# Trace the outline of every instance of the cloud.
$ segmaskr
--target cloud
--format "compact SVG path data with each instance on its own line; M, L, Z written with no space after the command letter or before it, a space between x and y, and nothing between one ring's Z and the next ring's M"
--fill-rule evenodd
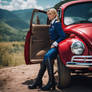
M11 0L9 1L5 0L0 0L0 8L9 10L13 10L26 9L32 8L43 9L43 7L37 5L37 0Z
M51 7L52 6L48 5L45 7L46 9L51 8Z

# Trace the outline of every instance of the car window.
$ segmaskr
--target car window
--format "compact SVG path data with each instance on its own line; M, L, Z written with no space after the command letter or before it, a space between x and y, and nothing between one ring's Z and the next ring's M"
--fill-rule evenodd
M35 12L33 19L33 24L40 24L38 25L43 24L47 24L47 14L40 12Z

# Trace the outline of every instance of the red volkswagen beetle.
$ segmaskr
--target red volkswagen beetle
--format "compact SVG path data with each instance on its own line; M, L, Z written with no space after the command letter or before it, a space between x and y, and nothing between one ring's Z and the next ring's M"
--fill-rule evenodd
M92 72L92 0L80 0L76 1L72 1L64 4L60 7L58 12L62 25L61 25L63 29L66 34L66 39L59 43L58 48L59 54L57 55L58 67L59 85L59 87L65 87L70 83L71 77L71 73L73 72L77 73L78 72L84 73L85 69L87 73L88 72ZM43 57L45 53L48 49L49 45L49 36L48 34L49 22L45 11L34 9L32 15L30 23L30 29L27 34L25 44L25 58L26 64L31 64L40 63L43 59Z

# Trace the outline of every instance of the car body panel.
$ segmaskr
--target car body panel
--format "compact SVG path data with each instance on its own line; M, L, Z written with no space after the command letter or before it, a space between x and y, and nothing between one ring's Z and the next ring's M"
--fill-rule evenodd
M71 33L75 33L76 35L80 35L81 38L85 39L85 41L89 43L91 46L92 48L92 22L91 24L85 23L83 24L81 24L71 25L65 28L65 32L70 34Z

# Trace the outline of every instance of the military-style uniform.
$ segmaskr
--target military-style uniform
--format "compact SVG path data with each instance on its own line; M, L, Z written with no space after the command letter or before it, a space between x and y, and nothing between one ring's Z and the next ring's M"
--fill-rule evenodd
M62 29L61 26L61 22L58 22L57 19L54 19L52 22L50 27L49 30L50 39L52 43L51 45L55 46L55 48L52 48L49 50L48 51L45 55L44 57L44 61L47 61L45 60L50 59L51 60L56 58L58 51L57 49L58 45L59 42L65 39L65 34Z

